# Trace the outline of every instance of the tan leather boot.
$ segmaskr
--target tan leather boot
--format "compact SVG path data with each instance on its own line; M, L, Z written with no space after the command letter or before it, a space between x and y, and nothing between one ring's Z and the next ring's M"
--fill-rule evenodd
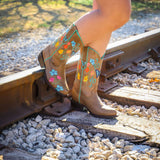
M52 44L51 44L47 47L39 54L38 59L41 66L41 67L45 67L45 74L48 82L50 86L52 86L57 91L63 95L67 95L69 91L69 89L66 81L65 68L66 63L69 58L70 57L76 53L83 45L82 39L81 38L78 32L77 27L73 24L69 29Z
M72 92L73 103L76 102L77 102L83 106L85 106L91 113L92 114L97 117L110 118L115 117L117 113L116 112L115 110L108 106L103 103L98 96L97 91L98 84L100 73L102 62L103 61L100 57L99 53L98 53L93 49L89 47L82 47L81 52L80 60L79 60L78 64L76 77L73 85Z

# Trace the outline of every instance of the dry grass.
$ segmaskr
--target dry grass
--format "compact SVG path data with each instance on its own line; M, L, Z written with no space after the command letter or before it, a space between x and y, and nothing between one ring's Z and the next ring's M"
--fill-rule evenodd
M25 3L18 1L20 2L10 1L1 1L0 4L0 17L1 21L0 26L0 36L11 33L20 31L33 29L41 27L53 28L56 27L67 26L74 22L75 20L84 14L92 8L80 5L76 5L72 4L71 6L67 6L63 4L49 3L42 3L42 1L38 1L33 3L32 2L28 2L26 1Z
M91 10L91 8L92 0L72 0L68 1L71 3L66 3L67 1L63 0L15 0L1 0L0 3L0 36L4 36L4 35L8 34L25 30L29 30L34 29L41 27L45 27L51 29L57 27L68 26L81 16L85 14L86 12ZM149 0L147 3L143 3L138 1L132 1L133 15L138 12L153 12L153 9L157 11L159 6L155 5L155 3L149 3ZM157 0L156 1L156 4L160 4L160 3L157 3Z

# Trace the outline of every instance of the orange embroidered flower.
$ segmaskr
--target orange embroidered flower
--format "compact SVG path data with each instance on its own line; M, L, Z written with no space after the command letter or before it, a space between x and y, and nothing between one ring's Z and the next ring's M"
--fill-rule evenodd
M60 54L62 54L64 50L62 49L61 49L57 52Z
M67 50L66 53L69 54L71 53L71 50Z
M60 40L62 41L64 37L62 36Z
M79 64L79 69L81 69L81 64Z
M85 76L83 80L85 82L89 81L88 80L88 76Z
M68 47L68 45L64 45L64 49L67 49Z
M89 67L88 67L84 70L87 72L89 72Z
M77 74L77 79L80 80L80 73Z
M71 43L72 42L68 42L67 45L70 45Z
M58 47L59 45L59 41L57 41L55 45L55 47Z

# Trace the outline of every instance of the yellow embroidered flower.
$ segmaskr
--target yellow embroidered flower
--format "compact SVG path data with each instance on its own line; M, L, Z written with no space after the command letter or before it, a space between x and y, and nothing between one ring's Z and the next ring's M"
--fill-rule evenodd
M59 45L59 41L57 41L55 45L55 47L58 47Z
M80 80L80 73L77 74L77 79Z
M62 49L61 49L57 52L60 54L62 54L64 50Z
M88 76L85 76L83 80L85 82L89 81L88 80Z

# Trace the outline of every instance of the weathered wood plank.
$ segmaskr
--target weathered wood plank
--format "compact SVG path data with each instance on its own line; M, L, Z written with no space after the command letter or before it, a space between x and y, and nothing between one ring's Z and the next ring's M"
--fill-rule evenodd
M104 93L99 93L100 96L117 102L124 105L128 104L129 105L143 105L147 107L153 106L151 105L158 107L156 108L160 108L160 92L151 90L143 89L139 88L127 87L116 87L109 91Z
M149 140L144 143L146 144L150 144L148 145L160 147L160 123L155 121L149 120L142 118L130 116L119 116L118 120L123 122L122 123L126 126L133 128L137 130L142 131L148 135L150 136Z
M93 117L93 116L85 112L75 111L72 112L67 114L63 116L58 118L56 117L50 117L51 119L60 125L67 126L72 124L73 125L77 126L78 128L82 128L89 132L94 133L102 133L105 135L104 136L112 138L116 137L123 138L127 140L130 140L134 142L141 142L147 140L147 144L156 146L160 146L160 123L153 121L147 120L144 118L140 118L132 116L129 116L125 114L121 113L114 119L105 119Z
M106 136L112 138L118 136L116 137L127 139L125 140L142 141L148 138L148 134L147 136L143 131L139 131L123 125L123 121L119 121L119 117L118 117L114 119L105 119L93 117L93 116L85 112L75 111L73 111L59 118L53 117L50 118L60 125L64 125L66 126L71 124L77 126L78 128L82 128L88 131L88 132L97 133L102 133Z
M4 160L23 160L21 159L26 160L41 160L41 156L37 155L34 155L25 151L19 149L13 148L4 148L0 150L0 154L2 158L3 157Z

